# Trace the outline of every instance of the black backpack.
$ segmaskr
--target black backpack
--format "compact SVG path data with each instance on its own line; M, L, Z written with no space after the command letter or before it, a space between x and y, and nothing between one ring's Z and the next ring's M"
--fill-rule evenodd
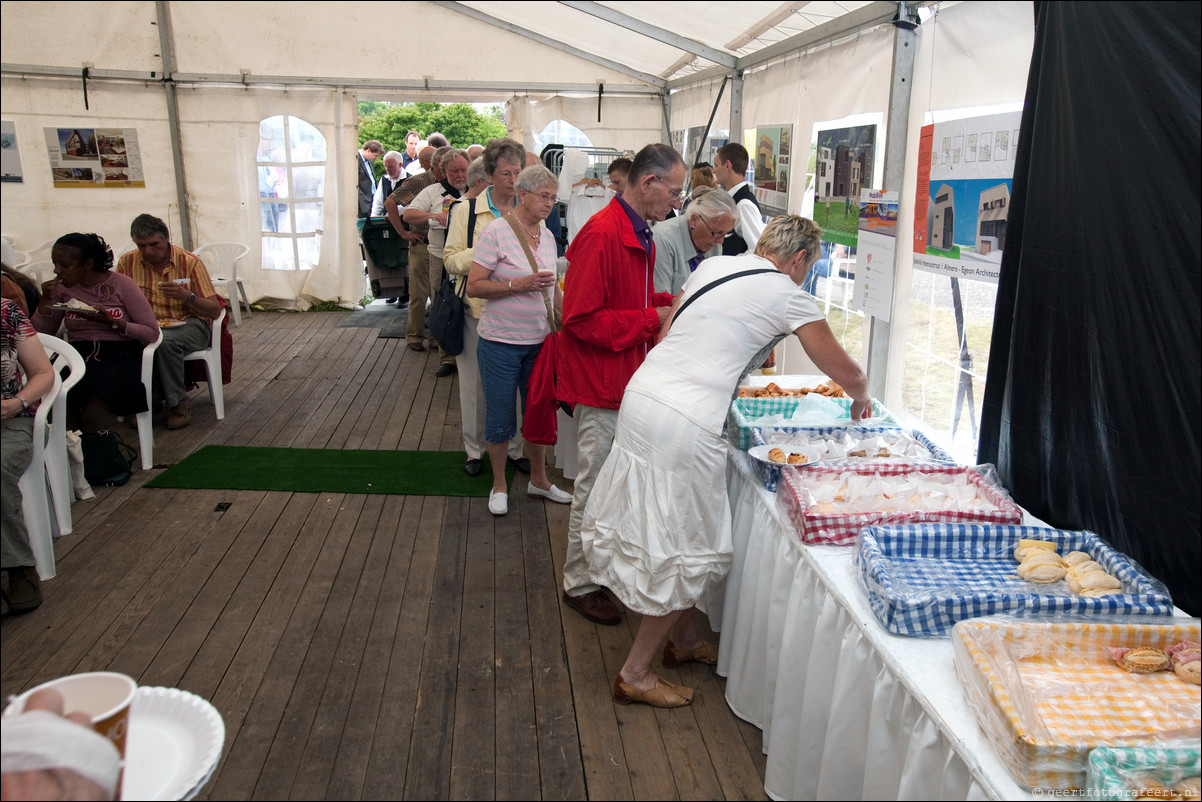
M81 432L81 444L83 453L85 477L90 485L111 487L123 485L129 480L137 453L115 432L104 430L93 432Z

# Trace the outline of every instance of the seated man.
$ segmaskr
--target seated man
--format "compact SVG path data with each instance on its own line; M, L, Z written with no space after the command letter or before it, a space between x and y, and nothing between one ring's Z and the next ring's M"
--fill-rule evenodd
M180 429L189 425L191 417L190 401L187 396L184 356L209 346L211 321L220 314L222 303L215 293L205 266L197 256L170 243L168 228L163 221L149 214L136 217L131 226L130 235L138 249L121 256L116 270L133 279L148 299L163 330L163 340L154 354L156 383L161 391L161 399L169 411L166 425L168 429Z

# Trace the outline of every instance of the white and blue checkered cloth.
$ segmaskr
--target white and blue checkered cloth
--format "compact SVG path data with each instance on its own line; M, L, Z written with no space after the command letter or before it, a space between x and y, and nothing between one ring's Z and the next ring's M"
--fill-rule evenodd
M948 635L953 624L965 619L998 614L1037 615L1078 614L1171 616L1174 610L1167 589L1092 532L1032 527L977 524L934 523L903 526L873 526L862 529L857 543L856 568L867 592L871 608L888 631L901 635L939 637ZM1107 571L1123 583L1123 592L1098 598L1073 594L1064 580L1044 585L1019 579L1013 551L1020 538L1052 541L1062 556L1071 551L1085 551Z

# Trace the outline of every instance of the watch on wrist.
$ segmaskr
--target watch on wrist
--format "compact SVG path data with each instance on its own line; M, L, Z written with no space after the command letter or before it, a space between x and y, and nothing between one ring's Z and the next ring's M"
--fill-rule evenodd
M191 292L185 301L186 304L192 304L196 300L196 296L195 292Z
M20 402L23 411L29 409L30 403L19 394L14 397Z
M111 325L112 330L117 331L119 331L119 325L114 321Z

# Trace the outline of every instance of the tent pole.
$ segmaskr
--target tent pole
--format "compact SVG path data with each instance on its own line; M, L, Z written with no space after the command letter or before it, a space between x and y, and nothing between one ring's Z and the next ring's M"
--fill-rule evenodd
M732 91L730 106L729 141L742 144L743 139L742 107L743 87L743 73L741 69L737 68L730 76ZM708 130L705 135L708 137Z
M695 167L700 157L701 152L708 140L710 131L724 92L727 80L732 76L724 76L724 77L708 120L696 150L689 161L690 170Z
M180 213L180 240L185 250L193 251L193 243L182 154L182 142L178 107L177 90L174 78L176 67L174 51L174 41L167 0L156 0L156 14L159 28L160 50L163 66L163 76L162 81L165 91L178 205Z

